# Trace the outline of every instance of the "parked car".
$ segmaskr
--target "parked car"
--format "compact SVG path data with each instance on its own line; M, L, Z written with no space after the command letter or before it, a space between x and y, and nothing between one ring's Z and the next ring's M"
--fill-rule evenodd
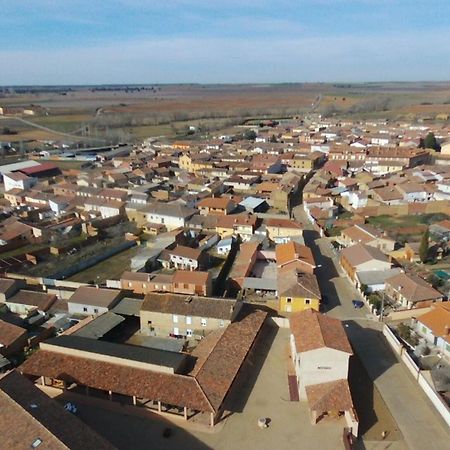
M364 306L364 302L360 300L352 300L352 304L355 309L359 309L363 307Z

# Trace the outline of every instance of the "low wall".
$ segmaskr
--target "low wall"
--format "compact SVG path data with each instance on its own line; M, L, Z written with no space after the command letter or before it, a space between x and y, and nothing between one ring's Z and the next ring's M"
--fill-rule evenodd
M419 373L417 381L427 396L441 415L450 428L450 412L449 408L441 397L433 388L428 382L421 372Z
M394 351L399 354L402 361L411 373L422 389L449 427L450 427L450 409L441 397L430 384L423 374L424 371L421 371L409 355L405 347L396 337L386 324L383 328L383 334Z
M383 330L383 334L394 351L400 356L403 350L403 346L398 340L390 329L387 325L384 325Z
M424 308L418 308L409 310L401 311L390 312L389 315L389 320L395 321L400 320L404 320L409 319L413 317L417 318L424 314L428 312L433 308L429 307L426 307Z

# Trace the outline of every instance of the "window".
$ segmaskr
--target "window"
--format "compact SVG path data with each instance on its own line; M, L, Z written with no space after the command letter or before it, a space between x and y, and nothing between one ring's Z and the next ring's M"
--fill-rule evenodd
M193 335L193 331L191 329L187 329L186 332L187 337L192 337Z
M219 325L220 327L224 327L224 320L220 320Z
M144 284L143 282L143 288L146 288L147 287L145 282Z
M98 309L96 308L94 308L94 313L97 314L98 313Z
M83 307L83 311L86 312L88 311L88 308L87 307Z
M186 316L186 324L190 325L191 323L192 325L192 317L190 316Z
M305 304L308 305L312 302L311 301L310 299L305 299Z
M205 318L201 318L201 326L205 327L207 324L207 319Z
M291 303L292 302L292 298L291 297L287 297L286 300L287 303Z
M128 287L131 287L132 286L132 282L128 282Z
M183 286L184 289L188 289L189 285L190 284L184 283Z
M427 328L424 326L422 326L422 331L423 333L427 333Z
M173 323L178 323L178 315L175 315L174 313L173 318Z

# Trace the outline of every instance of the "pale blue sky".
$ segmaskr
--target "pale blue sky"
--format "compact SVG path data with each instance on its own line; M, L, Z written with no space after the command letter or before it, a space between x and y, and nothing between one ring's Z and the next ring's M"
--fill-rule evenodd
M109 83L238 82L353 81L415 80L450 80L450 0L241 0L0 0L0 84L66 84Z

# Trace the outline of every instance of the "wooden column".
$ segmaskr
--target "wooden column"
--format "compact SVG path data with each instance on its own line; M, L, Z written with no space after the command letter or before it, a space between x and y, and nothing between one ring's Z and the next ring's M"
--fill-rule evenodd
M132 396L133 401L133 405L136 406L137 402L136 396Z
M86 386L85 389L86 395L89 396L90 394L89 390L89 386Z
M161 409L161 403L162 402L158 401L158 412L159 412L163 411Z
M109 396L109 400L112 400L112 392L110 389L108 392Z
M187 408L185 405L184 410L184 419L186 420L188 419L188 415Z
M214 413L210 413L210 426L213 427L214 427L214 421L215 423L214 417Z
M41 383L44 387L46 385L45 381L45 377L43 376L41 376Z

